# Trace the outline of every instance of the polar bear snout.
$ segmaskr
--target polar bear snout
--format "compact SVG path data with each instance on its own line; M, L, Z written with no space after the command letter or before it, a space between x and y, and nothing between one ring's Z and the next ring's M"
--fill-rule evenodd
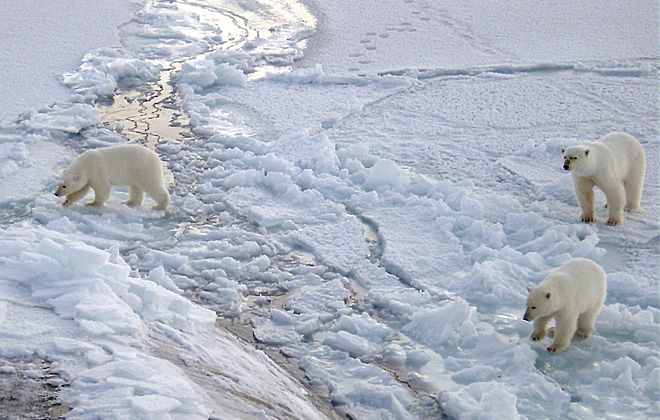
M570 170L569 162L570 161L566 160L563 165L563 169L566 170Z
M59 197L66 196L74 192L78 189L80 189L77 184L79 179L78 177L77 180L73 182L66 182L60 183L55 193L54 192L55 196Z

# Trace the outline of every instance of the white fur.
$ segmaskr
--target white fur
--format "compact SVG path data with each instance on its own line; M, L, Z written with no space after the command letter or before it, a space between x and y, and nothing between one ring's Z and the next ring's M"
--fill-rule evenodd
M145 191L157 204L153 209L164 210L169 204L169 195L163 184L163 164L156 153L142 146L137 145L125 144L96 149L87 151L76 157L62 176L61 182L57 189L56 196L67 196L62 206L69 206L83 197L90 189L94 190L95 200L86 204L89 206L102 207L110 196L112 186L129 186L129 200L124 203L132 207L139 207L142 203Z
M641 199L645 170L645 153L641 144L632 136L625 133L616 132L609 134L594 142L588 142L562 150L564 161L564 169L570 170L572 175L576 194L582 211L580 217L583 222L595 222L594 186L598 187L606 194L609 213L607 224L616 225L623 223L623 211L641 211Z
M606 295L607 283L605 271L596 263L588 259L580 258L574 258L552 272L535 288L529 288L527 307L523 319L534 323L531 339L535 341L543 339L546 335L546 328L549 321L554 318L556 323L553 344L546 349L551 352L560 352L566 349L570 344L574 333L583 338L587 338L595 332L595 321L602 308Z

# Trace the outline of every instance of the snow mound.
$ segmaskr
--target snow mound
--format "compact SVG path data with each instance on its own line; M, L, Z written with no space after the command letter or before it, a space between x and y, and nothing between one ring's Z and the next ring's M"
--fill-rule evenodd
M121 38L129 50L148 59L164 59L171 60L191 57L206 51L212 46L221 42L222 25L231 22L229 19L222 19L222 12L213 7L196 9L173 3L156 2L146 4L144 8L138 12L132 20L120 27Z
M0 204L11 207L34 199L44 190L55 183L53 172L61 165L64 158L69 154L63 147L48 141L43 136L32 135L14 142L11 136L5 141L0 137Z
M26 221L3 230L0 242L0 284L6 287L12 284L22 285L29 291L30 304L51 309L63 320L72 320L79 328L80 345L60 339L49 341L45 350L52 360L60 360L62 368L71 381L70 400L73 404L72 416L91 415L121 417L147 412L152 413L186 414L196 418L206 418L209 413L204 404L204 399L193 384L171 363L151 356L140 349L150 330L155 326L181 332L205 332L214 326L216 316L213 312L202 308L148 280L131 277L130 268L118 255L116 249L109 252L98 249L65 235L42 228L32 228ZM82 358L87 367L73 370L68 359L81 345L88 349ZM31 347L40 343L29 339L21 345ZM169 402L158 407L154 406L153 401Z
M19 125L30 132L35 132L51 136L51 132L62 132L66 134L75 134L79 133L84 129L98 124L100 121L97 110L91 106L86 104L74 104L72 105L56 105L46 110L38 112L31 112L23 115L23 119L19 121Z
M145 83L155 81L159 75L158 67L148 62L131 56L125 51L120 49L102 48L88 53L83 57L82 63L76 72L67 73L63 75L63 83L70 88L75 101L92 103L99 99L107 99L112 98L117 88L128 88Z
M193 63L189 62L184 63L178 77L179 82L193 86L196 92L203 89L221 85L244 87L247 82L247 77L240 69L227 63L216 64L211 60L204 60Z

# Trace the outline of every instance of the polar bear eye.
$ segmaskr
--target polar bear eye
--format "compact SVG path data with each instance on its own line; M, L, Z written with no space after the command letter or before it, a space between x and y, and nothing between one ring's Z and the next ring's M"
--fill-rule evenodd
M66 185L62 185L62 188L65 189L66 189Z
M532 306L531 309L534 310L537 308L534 306Z

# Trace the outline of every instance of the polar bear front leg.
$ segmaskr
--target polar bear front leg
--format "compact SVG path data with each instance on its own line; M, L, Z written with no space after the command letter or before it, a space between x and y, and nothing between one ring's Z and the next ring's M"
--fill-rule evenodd
M567 313L559 314L556 318L556 324L554 332L554 341L547 349L548 352L558 353L565 350L570 345L572 338L576 331L577 325L577 315L569 312Z
M110 196L111 192L111 184L102 184L90 187L95 191L95 197L93 201L86 203L86 206L99 208L104 206L105 202L107 201Z
M623 212L626 199L626 193L622 183L618 182L613 185L608 186L606 189L603 189L607 199L607 206L609 213L607 224L614 226L623 223Z
M63 207L68 207L86 195L90 188L89 184L87 184L80 190L74 192L66 196L64 201L62 204Z
M591 223L596 221L595 212L595 195L593 189L595 184L590 179L581 177L574 176L573 178L576 195L581 208L580 221L587 223Z
M546 336L547 326L548 322L552 319L552 316L545 317L541 317L534 319L533 330L530 336L532 341L537 341L542 339Z

